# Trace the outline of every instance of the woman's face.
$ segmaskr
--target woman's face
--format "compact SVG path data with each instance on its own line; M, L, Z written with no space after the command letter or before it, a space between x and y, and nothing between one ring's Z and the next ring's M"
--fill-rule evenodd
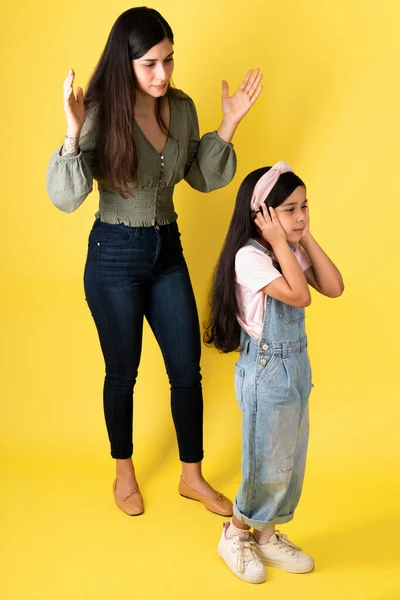
M166 92L174 69L173 50L171 42L166 37L164 40L150 49L145 55L138 59L132 61L132 66L136 80L136 84L138 91L156 98L163 96Z
M275 208L276 215L280 223L286 234L287 241L292 243L299 242L308 221L308 203L306 195L306 188L303 186L298 186L293 192L281 205Z

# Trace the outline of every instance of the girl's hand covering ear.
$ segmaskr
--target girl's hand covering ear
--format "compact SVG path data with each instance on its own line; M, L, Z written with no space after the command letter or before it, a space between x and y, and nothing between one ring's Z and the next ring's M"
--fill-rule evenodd
M258 212L254 221L260 232L264 240L270 243L272 247L278 242L283 240L286 241L286 235L279 221L273 208L269 208L269 215L268 213L268 209L264 204L263 211Z

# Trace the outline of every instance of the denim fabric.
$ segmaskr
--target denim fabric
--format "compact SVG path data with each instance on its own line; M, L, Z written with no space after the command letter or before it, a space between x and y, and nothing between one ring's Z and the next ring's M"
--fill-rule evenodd
M237 518L252 527L261 530L273 524L286 523L292 519L301 494L304 475L309 431L308 400L312 386L311 371L304 325L304 309L293 307L267 296L261 340L255 340L243 331L241 335L241 351L239 359L235 366L235 391L242 413L242 480L234 504L234 513Z
M106 373L104 387L104 412L113 458L129 458L133 451L132 434L133 392L141 356L143 317L147 319L162 352L171 388L171 408L179 446L180 460L187 462L197 462L203 459L202 434L203 405L199 362L201 350L199 325L195 300L186 264L183 255L177 223L158 227L130 227L123 224L109 224L96 220L89 237L89 246L84 278L86 298L97 328L105 363Z

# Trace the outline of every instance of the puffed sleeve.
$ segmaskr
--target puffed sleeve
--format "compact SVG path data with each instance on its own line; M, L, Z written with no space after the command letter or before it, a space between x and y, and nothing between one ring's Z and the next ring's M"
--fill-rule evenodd
M51 200L56 207L65 212L70 213L78 208L93 189L93 177L96 171L96 127L97 107L88 109L79 142L80 152L74 157L62 157L60 153L61 147L52 155L47 171L46 186L47 192Z
M198 119L196 109L192 100L188 97L187 103L189 114L189 125L190 135L184 179L188 182L190 186L201 192L209 192L222 187L230 183L234 176L236 169L236 156L233 145L221 139L218 135L216 131L205 134L200 140Z

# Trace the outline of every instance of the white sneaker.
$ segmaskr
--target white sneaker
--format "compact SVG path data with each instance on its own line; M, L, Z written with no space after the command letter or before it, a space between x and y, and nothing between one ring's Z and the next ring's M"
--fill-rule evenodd
M218 552L231 570L238 578L250 583L263 583L266 579L266 571L260 559L257 554L255 547L255 543L252 537L248 531L244 532L246 537L241 541L238 536L228 540L225 535L230 523L226 522L223 526L223 531L218 546Z
M264 565L275 567L293 573L306 573L314 570L314 561L312 557L301 551L301 548L292 543L287 536L276 531L271 537L268 543L263 545L259 545L254 541L256 550Z

